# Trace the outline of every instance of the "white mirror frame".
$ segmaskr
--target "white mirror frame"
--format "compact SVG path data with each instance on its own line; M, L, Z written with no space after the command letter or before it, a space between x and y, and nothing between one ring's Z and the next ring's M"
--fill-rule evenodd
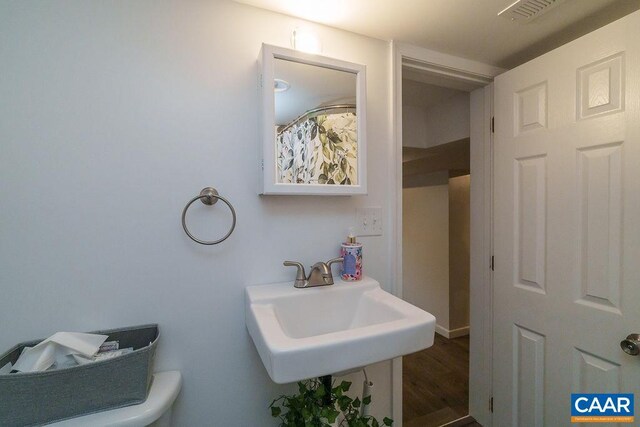
M262 110L260 127L261 131L261 165L263 172L259 193L265 195L358 195L367 194L366 129L366 66L322 56L274 46L263 43L259 60L259 88L262 100ZM356 185L319 184L305 184L277 183L276 168L276 145L274 133L275 119L275 99L273 87L275 58L352 73L356 74L356 96L357 142L358 146L357 159L357 171L358 177Z

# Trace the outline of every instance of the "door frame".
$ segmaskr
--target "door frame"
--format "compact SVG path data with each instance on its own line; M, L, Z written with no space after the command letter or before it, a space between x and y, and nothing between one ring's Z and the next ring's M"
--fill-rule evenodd
M470 354L474 355L472 364L470 357L469 414L486 427L492 424L490 406L492 375L491 365L492 351L492 309L490 304L492 297L492 277L490 265L492 252L492 151L490 122L493 114L493 78L506 70L479 62L411 45L392 41L390 46L391 60L391 158L394 159L391 170L390 188L391 200L389 216L391 233L389 252L396 255L390 257L390 282L393 294L402 298L402 73L403 64L415 69L428 72L433 75L477 85L484 88L471 97L471 105L482 110L482 120L471 121L471 134L482 135L482 147L471 145L471 170L476 178L471 180L471 219L470 328L473 332L470 344ZM402 358L392 359L392 415L396 425L402 427Z

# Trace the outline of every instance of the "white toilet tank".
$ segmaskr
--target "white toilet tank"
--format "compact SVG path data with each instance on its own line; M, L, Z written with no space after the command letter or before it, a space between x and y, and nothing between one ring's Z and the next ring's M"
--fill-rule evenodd
M147 426L168 427L172 426L172 407L181 388L182 382L181 373L177 371L154 373L152 382L147 399L141 404L99 412L54 423L49 425L56 427L85 427L89 425L93 427L143 427Z

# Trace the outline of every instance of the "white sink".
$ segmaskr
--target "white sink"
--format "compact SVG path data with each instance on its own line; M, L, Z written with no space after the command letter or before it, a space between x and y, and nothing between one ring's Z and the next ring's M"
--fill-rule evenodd
M366 277L357 282L336 281L334 285L301 289L294 288L292 282L247 287L245 319L247 327L267 371L274 382L282 384L345 371L418 351L431 346L434 340L435 322L434 316L384 291L376 280Z

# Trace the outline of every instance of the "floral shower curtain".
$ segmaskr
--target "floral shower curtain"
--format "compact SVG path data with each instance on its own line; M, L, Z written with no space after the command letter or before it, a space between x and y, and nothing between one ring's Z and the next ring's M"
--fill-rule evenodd
M335 113L319 114L292 125L281 132L276 132L277 174L277 183L317 184L357 185L357 121L355 112L341 112Z

